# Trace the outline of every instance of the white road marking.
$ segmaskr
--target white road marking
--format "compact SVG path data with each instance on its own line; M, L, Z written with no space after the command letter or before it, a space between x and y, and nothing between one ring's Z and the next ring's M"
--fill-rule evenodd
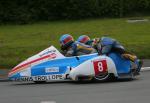
M127 20L128 23L132 23L141 22L148 22L150 20L146 19L134 19L132 20L131 19Z
M146 71L150 70L150 67L143 67L142 66L141 71Z
M39 103L56 103L56 101L42 101Z

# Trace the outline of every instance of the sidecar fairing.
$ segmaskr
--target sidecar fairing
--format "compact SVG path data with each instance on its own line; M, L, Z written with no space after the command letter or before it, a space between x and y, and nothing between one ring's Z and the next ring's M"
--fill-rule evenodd
M8 77L9 75L10 80L19 81L43 81L60 80L66 80L68 75L69 75L70 70L75 67L79 65L85 61L87 60L95 57L98 56L97 53L88 55L80 56L70 57L66 57L62 56L62 54L55 48L50 46L49 52L46 50L44 51L46 52L42 52L42 57L40 57L36 55L30 58L26 60L22 63L17 66L10 71ZM39 55L40 54L41 56L41 53L37 54ZM49 58L50 59L45 59L45 58ZM50 52L50 51L54 51L52 52ZM48 52L48 54L46 54L47 52ZM36 56L36 58L32 58L35 57Z
M68 57L64 57L57 49L52 46L52 47L49 48L30 58L26 60L11 70L8 76L11 80L18 81L51 81L55 80L63 81L72 78L72 80L75 80L76 76L80 75L85 76L91 75L92 77L96 76L96 72L94 70L94 63L90 61L100 60L101 61L106 61L107 68L108 70L108 74L112 73L115 77L120 78L132 78L131 71L131 62L128 60L122 58L119 54L113 53L110 54L108 58L108 56L98 56L98 54L97 53L93 54L80 56Z

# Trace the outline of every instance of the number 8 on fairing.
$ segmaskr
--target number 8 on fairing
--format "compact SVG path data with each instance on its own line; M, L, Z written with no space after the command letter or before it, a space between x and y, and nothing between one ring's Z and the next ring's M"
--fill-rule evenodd
M98 75L100 73L106 73L107 71L107 64L106 60L95 60L94 62L93 60L93 65L95 73L95 75Z
M103 63L101 62L99 62L97 63L99 72L103 72L104 68L103 70Z

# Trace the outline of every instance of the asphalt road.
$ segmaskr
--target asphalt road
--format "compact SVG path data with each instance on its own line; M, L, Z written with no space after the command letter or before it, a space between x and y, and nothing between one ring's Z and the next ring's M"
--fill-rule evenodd
M138 78L132 81L121 81L113 82L93 83L83 83L63 82L54 82L42 84L27 83L13 82L0 82L0 103L149 103L150 101L150 71L145 71L141 73L141 74ZM144 65L148 66L148 62ZM46 102L43 101L48 101Z

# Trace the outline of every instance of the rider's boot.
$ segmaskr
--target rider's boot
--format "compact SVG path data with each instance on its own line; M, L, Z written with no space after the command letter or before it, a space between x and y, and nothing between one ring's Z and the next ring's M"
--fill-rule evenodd
M135 59L135 63L137 66L136 73L138 73L138 75L140 71L143 64L143 61L139 59L137 59L136 61Z

